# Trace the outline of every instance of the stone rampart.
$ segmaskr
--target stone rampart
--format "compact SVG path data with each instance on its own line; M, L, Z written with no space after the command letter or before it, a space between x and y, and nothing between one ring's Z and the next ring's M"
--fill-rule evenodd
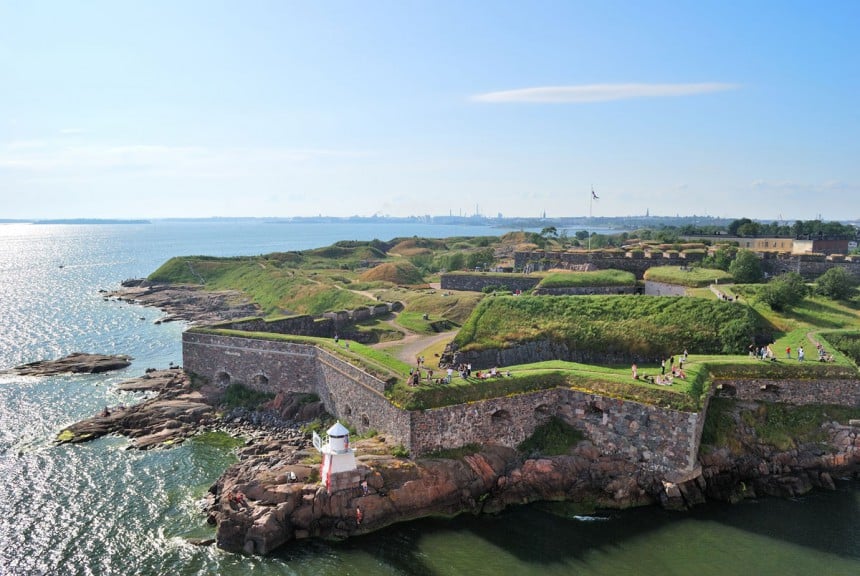
M285 389L300 392L317 393L318 366L314 347L298 344L240 337L229 337L185 331L183 335L183 362L186 370L204 377L221 386L236 382L244 384L257 390L274 393Z
M562 388L557 388L420 411L407 411L396 408L385 397L386 383L341 359L313 345L216 335L188 331L183 334L183 361L186 369L222 385L235 381L266 392L292 391L316 393L330 413L353 426L361 434L373 429L388 436L416 456L446 448L453 448L473 443L481 444L494 443L514 447L530 436L538 426L555 415L582 430L598 449L608 454L620 455L650 470L688 472L695 466L708 399L700 413L688 413ZM832 404L860 406L860 380L785 380L727 379L717 381L715 395L741 399L796 404Z
M821 380L807 380L785 379L776 380L762 379L720 379L715 382L715 395L719 397L769 402L775 402L798 405L827 404L860 407L860 380L835 379Z
M495 274L442 274L440 278L441 290L471 291L480 292L489 287L499 287L512 292L517 290L526 291L535 287L540 281L541 277L532 277L519 274L501 275Z
M552 416L559 416L580 429L600 448L610 453L624 454L653 469L686 470L695 457L697 415L685 413L558 388L423 411L407 411L396 408L384 396L386 383L331 354L311 345L207 334L188 331L183 334L183 362L187 370L223 385L238 381L253 389L275 393L282 391L312 392L318 395L328 411L364 434L372 429L391 437L414 455L476 443L496 443L514 447L530 436L536 428Z
M696 464L698 441L696 431L701 429L704 413L688 413L571 390L561 389L560 411L563 418L572 425L584 430L588 438L605 453L622 455L630 461L639 463L649 469L663 471L690 471Z
M346 310L326 313L320 316L304 315L298 315L274 319L250 318L220 323L214 326L219 328L253 332L262 332L320 337L332 337L339 332L346 333L353 323L363 321L375 316L383 316L397 310L402 309L402 304L398 302L392 303L379 303L353 310Z
M506 348L493 348L482 350L472 350L464 352L455 351L451 361L455 365L471 363L473 370L519 365L552 360L560 360L588 364L624 364L659 361L660 357L652 358L644 358L640 356L624 352L610 353L596 351L592 349L584 349L570 348L563 342L551 340L537 340L533 341L520 342Z
M628 271L634 273L638 279L642 279L645 271L653 266L686 266L703 258L704 254L700 253L669 252L650 252L646 253L630 252L625 254L596 252L566 252L520 251L514 253L514 269L521 272L525 270L538 271L556 268L573 269L587 265L597 269L615 269ZM822 256L817 259L809 255L794 255L771 253L761 253L763 270L772 276L791 271L800 273L803 278L810 280L815 279L832 267L842 267L855 277L860 278L860 258L835 258Z

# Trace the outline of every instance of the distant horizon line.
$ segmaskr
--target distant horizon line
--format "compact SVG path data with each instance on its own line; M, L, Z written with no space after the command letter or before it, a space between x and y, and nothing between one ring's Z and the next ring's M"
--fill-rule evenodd
M455 222L460 223L513 222L542 222L551 223L561 221L568 221L585 223L597 221L608 222L629 220L644 221L688 221L692 219L715 223L720 222L729 222L748 217L744 216L676 215L653 215L649 214L614 216L587 216L583 215L551 216L488 216L479 214L467 215L415 215L405 216L375 215L366 216L355 215L347 216L316 215L312 216L176 216L133 218L99 217L43 218L0 218L0 224L12 224L16 223L31 224L147 224L163 221L265 221L270 223L351 221L358 222L389 220L404 223L416 223L435 224ZM799 220L804 222L816 220L854 224L860 223L860 219L828 220L819 217L814 219L784 218L777 219L763 218L750 218L758 222L778 222L789 225Z

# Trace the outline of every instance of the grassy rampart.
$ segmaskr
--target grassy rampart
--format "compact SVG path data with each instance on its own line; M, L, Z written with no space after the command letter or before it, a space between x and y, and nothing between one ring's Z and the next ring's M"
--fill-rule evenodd
M564 343L571 349L586 350L601 354L621 353L645 358L665 356L686 348L703 353L738 353L743 351L758 328L757 316L747 307L724 302L685 298L650 298L632 296L555 297L539 296L501 297L485 299L476 309L455 338L455 345L462 351L509 347L515 343L547 339Z
M633 286L636 282L636 278L633 273L619 270L608 269L610 270L604 270L581 272L556 272L546 275L539 284L537 288L570 288L596 286Z
M644 277L645 280L677 285L694 288L707 286L715 283L729 283L733 281L732 275L723 270L698 267L680 268L677 266L660 266L650 268L645 272Z

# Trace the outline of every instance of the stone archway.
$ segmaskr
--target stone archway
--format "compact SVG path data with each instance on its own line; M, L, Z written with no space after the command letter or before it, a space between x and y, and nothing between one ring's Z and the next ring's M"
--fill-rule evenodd
M227 387L231 382L231 376L226 371L222 371L217 373L215 380L216 385L220 387Z

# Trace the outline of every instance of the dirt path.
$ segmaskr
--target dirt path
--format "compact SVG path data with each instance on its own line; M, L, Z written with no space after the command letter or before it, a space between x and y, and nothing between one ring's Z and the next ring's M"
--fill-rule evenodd
M427 335L423 335L408 331L397 325L392 320L387 322L392 326L405 334L404 338L400 340L384 342L372 346L379 349L395 348L393 355L402 361L413 365L417 356L425 349L441 341L453 339L457 331L444 332Z

